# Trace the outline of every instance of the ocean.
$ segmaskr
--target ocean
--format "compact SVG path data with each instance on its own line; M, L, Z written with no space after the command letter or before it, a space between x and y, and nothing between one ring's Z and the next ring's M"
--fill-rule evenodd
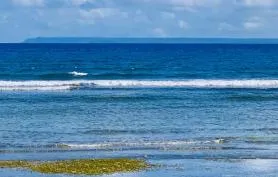
M277 176L278 172L278 45L271 44L130 44L0 44L0 160L54 160L88 158L110 158L119 157L142 158L153 164L159 164L161 167L135 173L117 174L111 176L166 177L175 177L184 176L193 177L242 176L246 177L261 176ZM44 175L24 170L0 169L0 177L46 177L54 177L62 175Z

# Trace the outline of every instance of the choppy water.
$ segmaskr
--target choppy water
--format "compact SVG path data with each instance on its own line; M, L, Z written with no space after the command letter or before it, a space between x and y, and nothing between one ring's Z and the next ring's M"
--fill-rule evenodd
M278 45L208 45L116 44L51 44L47 45L37 44L0 44L0 160L26 159L35 160L52 160L77 158L134 157L143 158L151 162L166 165L161 168L123 176L265 176L277 176L278 158L278 60ZM44 176L20 170L0 169L0 176Z

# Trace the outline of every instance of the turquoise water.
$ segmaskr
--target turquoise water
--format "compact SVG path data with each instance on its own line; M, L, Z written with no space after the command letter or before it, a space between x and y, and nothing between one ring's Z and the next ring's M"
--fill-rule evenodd
M278 89L278 45L207 45L121 44L50 44L46 45L18 44L0 44L0 160L54 160L84 158L102 158L125 157L143 158L154 164L162 164L161 168L130 174L121 174L112 176L253 176L277 176L278 168L278 117ZM0 169L0 176L49 176L22 170Z

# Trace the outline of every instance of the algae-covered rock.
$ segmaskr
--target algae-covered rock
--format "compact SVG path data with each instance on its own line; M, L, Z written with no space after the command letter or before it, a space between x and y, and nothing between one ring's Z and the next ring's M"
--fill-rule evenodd
M151 167L145 161L136 159L81 159L79 160L69 160L49 162L39 162L17 161L0 161L0 168L25 168L34 171L42 173L51 174L66 174L89 175L97 175L128 172L133 172L142 170Z
M0 161L0 168L27 168L31 166L32 164L30 162L24 161Z

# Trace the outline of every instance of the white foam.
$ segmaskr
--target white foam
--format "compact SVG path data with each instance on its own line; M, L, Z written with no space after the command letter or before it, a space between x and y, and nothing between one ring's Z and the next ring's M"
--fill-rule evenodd
M65 146L74 149L100 149L119 148L175 148L187 146L192 145L212 144L218 144L215 140L211 141L207 140L208 141L161 141L137 142L111 142L105 143L85 144L62 144L62 146Z
M96 87L109 88L180 88L178 87L187 88L240 88L251 89L249 88L258 89L263 89L278 88L278 80L261 80L257 79L249 80L204 80L199 79L195 80L82 80L60 81L0 81L0 91L11 90L65 90L79 88L87 87L92 88Z
M0 81L0 90L3 91L16 90L20 91L37 90L67 90L75 88L77 88L80 86L80 82L78 81Z
M74 72L70 72L68 73L74 76L87 76L89 74L87 73L80 72L72 71Z
M278 88L278 80L204 80L199 79L195 80L170 80L166 81L160 80L99 80L94 82L96 85L104 87L167 87L182 87L203 88Z

